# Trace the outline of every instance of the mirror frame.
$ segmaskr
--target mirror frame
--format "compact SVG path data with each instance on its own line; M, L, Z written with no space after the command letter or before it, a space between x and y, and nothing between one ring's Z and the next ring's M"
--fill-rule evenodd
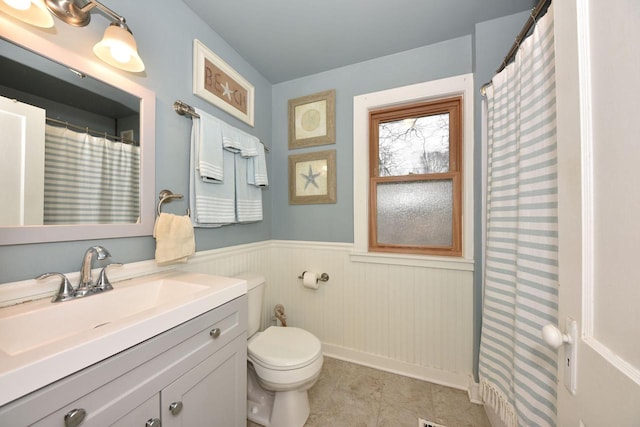
M140 145L142 149L140 171L140 222L133 224L91 224L69 225L41 225L10 227L0 227L0 246L20 244L69 241L140 236L152 236L155 219L155 133L156 97L154 92L128 79L114 69L104 66L96 59L80 54L39 35L3 14L0 18L1 37L10 42L48 59L79 71L91 77L129 93L140 99Z

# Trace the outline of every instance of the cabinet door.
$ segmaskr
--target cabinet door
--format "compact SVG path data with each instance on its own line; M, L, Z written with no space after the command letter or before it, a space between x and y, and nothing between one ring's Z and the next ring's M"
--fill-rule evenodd
M182 426L187 427L191 426L240 427L246 427L246 338L242 335L209 357L161 391L161 403L162 423L163 427ZM175 408L172 414L171 408L181 407L180 411Z

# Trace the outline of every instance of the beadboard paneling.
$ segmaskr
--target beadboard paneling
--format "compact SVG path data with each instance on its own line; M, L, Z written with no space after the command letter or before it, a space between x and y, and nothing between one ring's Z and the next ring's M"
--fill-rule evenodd
M207 274L227 276L234 276L240 273L249 271L264 275L268 281L270 266L270 254L268 242L261 242L199 252L190 261L180 269ZM261 322L262 329L269 324L269 315L265 300L263 307L263 318Z
M472 320L473 271L353 262L349 259L353 245L328 243L275 241L270 246L270 271L266 306L271 308L278 303L285 305L288 325L301 327L313 333L323 342L326 350L340 353L335 355L393 370L419 377L465 389L468 384L468 376L472 371ZM298 276L305 270L328 273L331 279L315 290L305 289ZM445 374L433 376L433 372Z
M350 256L353 248L351 244L286 241L270 241L202 252L185 267L190 270L205 273L231 276L244 271L253 271L266 275L267 283L262 323L263 328L273 323L273 308L277 304L284 304L288 325L301 327L313 333L322 341L326 354L363 364L463 389L468 387L468 377L472 371L472 318L473 272L450 269L352 262ZM306 270L329 274L331 280L321 284L318 290L304 288L298 276Z

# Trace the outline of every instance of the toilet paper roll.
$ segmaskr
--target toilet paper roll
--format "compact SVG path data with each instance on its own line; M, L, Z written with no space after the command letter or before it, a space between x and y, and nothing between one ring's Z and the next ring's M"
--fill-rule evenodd
M315 272L305 271L303 274L303 286L307 288L314 289L318 289L319 287L318 279L319 275Z

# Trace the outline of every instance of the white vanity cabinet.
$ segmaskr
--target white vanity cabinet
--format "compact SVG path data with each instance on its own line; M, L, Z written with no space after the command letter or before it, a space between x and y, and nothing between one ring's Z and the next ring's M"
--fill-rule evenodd
M0 408L0 426L110 426L136 427L183 426L246 426L246 358L247 296L242 296L148 340L8 404ZM75 424L73 419L80 419L84 417L81 423Z

